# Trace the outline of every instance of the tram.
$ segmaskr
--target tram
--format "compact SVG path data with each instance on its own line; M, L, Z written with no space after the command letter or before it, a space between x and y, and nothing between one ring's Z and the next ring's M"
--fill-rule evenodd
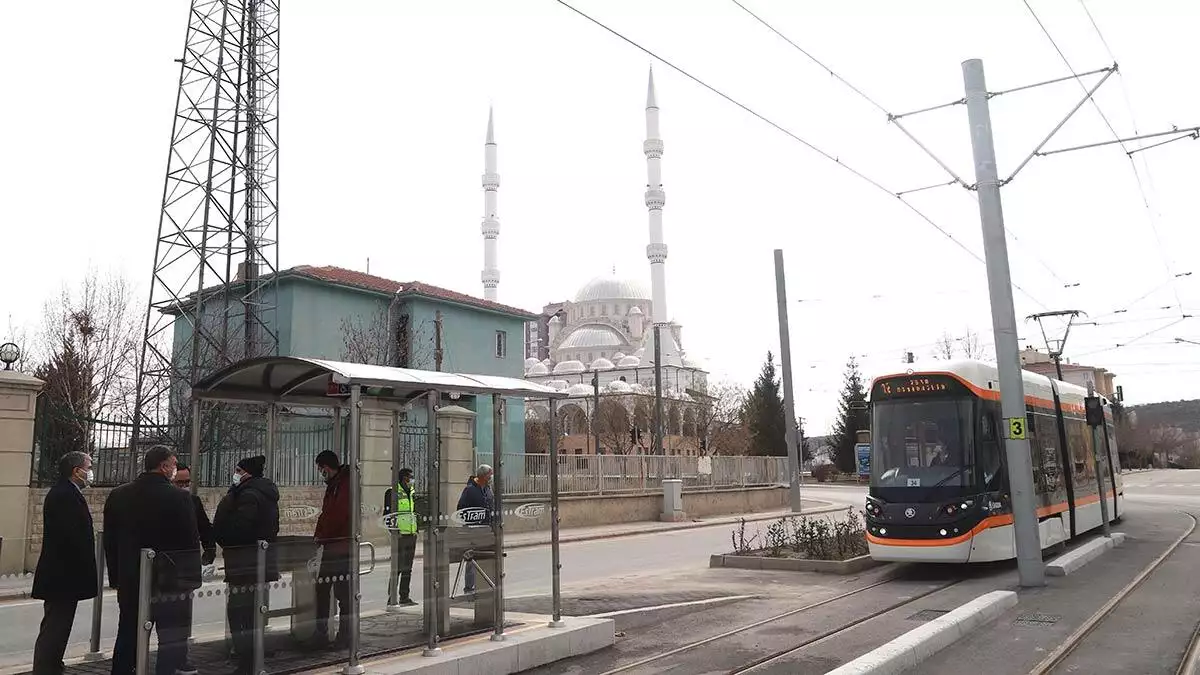
M1010 433L1023 434L1029 440L1042 548L1050 547L1102 526L1099 484L1103 484L1110 519L1118 520L1123 512L1123 492L1110 401L1101 396L1105 419L1098 444L1085 420L1086 389L1023 370L1026 410L1024 430L1019 420L1002 420L997 366L977 361L959 361L934 370L878 377L870 389L871 431L870 485L865 510L870 555L877 560L921 562L988 562L1016 557L1004 440ZM1094 455L1099 452L1101 481L1097 482Z

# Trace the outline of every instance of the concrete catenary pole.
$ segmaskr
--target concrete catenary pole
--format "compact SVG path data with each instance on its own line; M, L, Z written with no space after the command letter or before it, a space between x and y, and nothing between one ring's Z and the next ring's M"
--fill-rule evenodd
M780 341L780 357L782 372L783 394L786 429L786 439L789 467L791 508L794 513L800 513L802 509L800 486L801 464L802 453L799 447L796 422L791 363L790 344L783 251L775 248L774 255Z
M1043 586L1045 582L1036 509L1029 444L1026 438L1026 413L1013 297L1000 193L1001 182L998 175L983 64L978 58L962 62L967 108L973 152L997 360L1005 441L1020 584L1024 587Z

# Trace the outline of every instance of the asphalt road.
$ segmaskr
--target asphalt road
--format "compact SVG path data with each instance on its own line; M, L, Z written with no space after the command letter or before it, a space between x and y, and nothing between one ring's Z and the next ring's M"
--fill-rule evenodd
M562 585L565 593L573 586L593 585L602 580L640 573L708 567L708 555L729 549L730 525L713 526L565 544L561 545ZM0 604L0 669L29 664L42 615L41 601L26 600ZM506 596L512 598L549 594L551 589L551 562L549 545L510 551L506 559ZM194 606L193 635L199 638L218 638L224 635L224 596L196 598ZM366 611L382 609L386 605L387 563L382 561L377 571L361 578L362 609ZM805 497L841 504L861 506L866 487L852 486L813 486L805 491ZM92 606L91 601L80 604L68 649L67 658L81 656L88 651ZM103 607L101 648L106 653L111 653L117 618L116 597L110 593L106 595ZM276 608L291 605L290 589L272 590L271 605ZM414 599L420 600L421 564L419 560L414 566Z

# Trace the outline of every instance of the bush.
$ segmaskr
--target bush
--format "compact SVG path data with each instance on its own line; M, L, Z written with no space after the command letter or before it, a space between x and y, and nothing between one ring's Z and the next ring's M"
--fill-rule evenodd
M815 466L812 470L812 475L819 482L828 482L836 477L837 471L836 467L831 464L822 464Z
M781 557L787 552L811 559L822 560L843 560L867 554L868 550L863 523L858 513L851 508L847 510L847 518L837 521L826 518L813 519L808 517L784 516L768 525L763 538L763 548L755 550L754 545L760 532L746 538L746 522L743 518L731 536L734 554L743 555L751 554L758 550L769 557Z

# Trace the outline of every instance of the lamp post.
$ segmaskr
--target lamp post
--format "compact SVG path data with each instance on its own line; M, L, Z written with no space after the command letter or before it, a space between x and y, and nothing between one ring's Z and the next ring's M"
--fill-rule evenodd
M0 346L0 362L5 363L4 370L11 371L14 363L20 359L21 351L18 345L12 342L7 342Z

